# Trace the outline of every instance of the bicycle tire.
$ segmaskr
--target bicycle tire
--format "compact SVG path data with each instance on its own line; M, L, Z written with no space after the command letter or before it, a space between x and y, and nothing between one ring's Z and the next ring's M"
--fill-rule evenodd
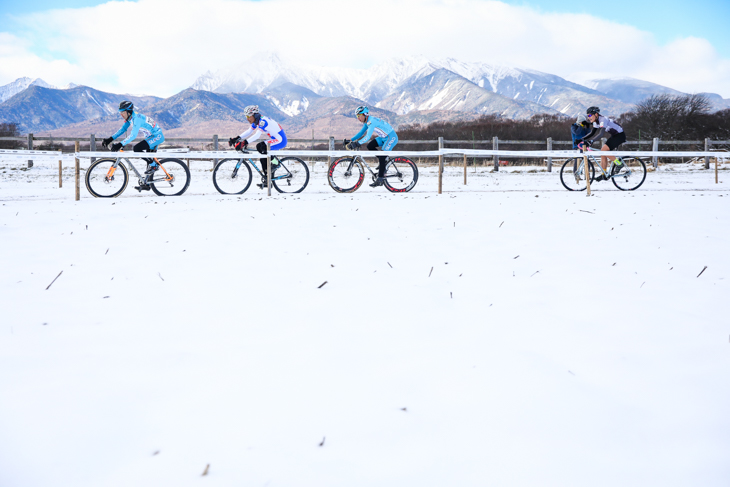
M299 193L305 189L308 184L309 178L309 169L304 161L295 157L286 157L279 159L279 163L272 173L273 177L272 184L279 193Z
M85 179L85 183L89 193L98 198L111 198L116 197L123 193L127 186L129 181L129 172L125 165L120 161L110 180L107 177L110 168L116 161L116 159L98 159L90 165L86 172Z
M157 161L165 169L159 168L153 175L153 179L149 184L153 192L159 196L178 196L183 194L188 188L190 184L190 172L188 167L182 160L176 159L165 159ZM181 185L176 185L173 183L178 183L184 178Z
M214 186L220 194L244 194L249 188L252 181L252 175L251 164L247 159L240 158L238 159L226 159L219 161L214 168L212 177ZM236 168L240 161L242 163Z
M339 193L352 193L361 187L365 177L365 169L362 162L352 157L343 157L332 162L328 170L327 176L328 182L332 189Z
M646 178L647 173L646 164L643 160L633 157L625 157L621 159L623 163L619 166L613 165L612 170L611 179L614 185L619 189L623 191L632 191L637 189L642 185Z
M406 157L396 157L391 159L386 168L384 176L384 185L388 191L396 193L407 192L414 188L418 180L418 170L416 164Z
M567 160L562 166L560 172L560 181L565 188L570 191L582 191L586 190L587 185L586 183L585 172L582 166L584 159L583 157L575 157ZM593 182L595 178L595 168L593 163L589 157L588 160L588 164L590 175L590 181Z

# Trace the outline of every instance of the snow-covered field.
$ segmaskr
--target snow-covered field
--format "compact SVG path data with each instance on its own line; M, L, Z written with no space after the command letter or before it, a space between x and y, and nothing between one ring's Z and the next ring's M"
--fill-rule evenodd
M82 184L82 201L74 202L70 172L59 190L52 165L22 171L0 164L0 486L436 486L727 486L730 479L730 307L728 300L730 273L730 178L725 168L716 186L712 172L686 165L651 173L641 190L624 194L606 182L595 184L593 198L563 190L556 174L509 169L496 174L470 170L466 187L460 168L448 168L442 196L436 194L435 170L426 167L415 191L404 196L366 188L347 196L330 191L320 165L304 194L267 197L256 187L240 198L215 194L206 163L193 163L194 181L183 197L165 199L129 189L118 200L91 199Z

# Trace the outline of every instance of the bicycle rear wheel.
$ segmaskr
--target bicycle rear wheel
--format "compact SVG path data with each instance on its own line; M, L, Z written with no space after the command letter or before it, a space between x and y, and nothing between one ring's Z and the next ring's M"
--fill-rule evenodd
M587 188L585 166L583 157L579 157L569 159L562 165L560 172L560 180L564 187L570 191L583 191ZM588 171L591 183L595 178L595 168L591 160L588 158Z
M162 166L153 174L153 179L149 182L152 191L159 196L176 196L181 195L188 189L190 182L190 173L188 167L182 160L176 159L164 159L157 162Z
M85 179L86 186L89 192L95 197L108 198L117 197L125 190L129 180L129 174L127 169L123 163L119 162L116 168L111 168L117 159L99 159L91 164L86 172Z
M309 171L305 162L298 158L294 157L287 157L279 159L279 164L275 166L272 175L272 183L275 189L281 193L299 193L305 189L309 180Z
M645 162L640 159L632 157L621 157L623 163L619 166L614 164L612 167L611 179L614 185L619 189L625 191L629 191L637 189L642 185L646 178L647 171Z
M384 186L391 192L408 192L416 185L418 178L418 170L416 164L406 157L395 157L387 164L384 176Z
M351 193L355 191L362 185L365 175L365 171L362 162L352 157L343 157L332 162L328 170L328 182L332 189L339 193Z
M213 172L213 184L220 194L243 194L248 190L252 181L252 171L249 162L244 159L225 159L218 162Z

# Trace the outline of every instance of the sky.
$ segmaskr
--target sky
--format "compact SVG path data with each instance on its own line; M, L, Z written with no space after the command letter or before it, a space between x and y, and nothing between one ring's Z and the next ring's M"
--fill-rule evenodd
M344 0L152 0L102 2L90 0L27 0L23 2L0 0L0 86L27 75L61 87L71 82L111 92L170 96L188 87L203 73L233 66L262 53L273 52L305 64L365 69L391 58L417 55L528 68L553 74L578 82L597 78L634 77L690 93L713 92L730 99L730 35L724 23L730 18L730 2L715 0L673 2L616 0L602 3L532 0L528 1L442 0L371 0L367 3Z

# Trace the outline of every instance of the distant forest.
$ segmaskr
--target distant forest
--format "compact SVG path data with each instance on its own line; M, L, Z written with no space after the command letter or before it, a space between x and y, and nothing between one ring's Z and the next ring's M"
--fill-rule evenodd
M703 95L687 95L683 96L655 95L637 104L634 110L620 115L603 113L617 121L626 130L628 141L649 143L656 137L663 140L703 141L706 137L715 140L730 140L730 109L710 113L711 102ZM502 140L542 141L550 137L555 141L570 141L570 126L576 120L564 116L542 114L523 120L513 120L490 115L472 121L450 122L438 122L427 125L405 125L398 128L399 140L434 140L442 137L447 140L490 141L486 144L459 144L463 148L473 145L477 148L491 147L491 139L495 136ZM518 149L517 145L500 145L501 149ZM570 147L562 144L553 147L557 149ZM422 148L434 148L432 143ZM520 143L520 148L524 149L525 145ZM417 150L416 146L408 146ZM455 143L448 146L455 147Z

